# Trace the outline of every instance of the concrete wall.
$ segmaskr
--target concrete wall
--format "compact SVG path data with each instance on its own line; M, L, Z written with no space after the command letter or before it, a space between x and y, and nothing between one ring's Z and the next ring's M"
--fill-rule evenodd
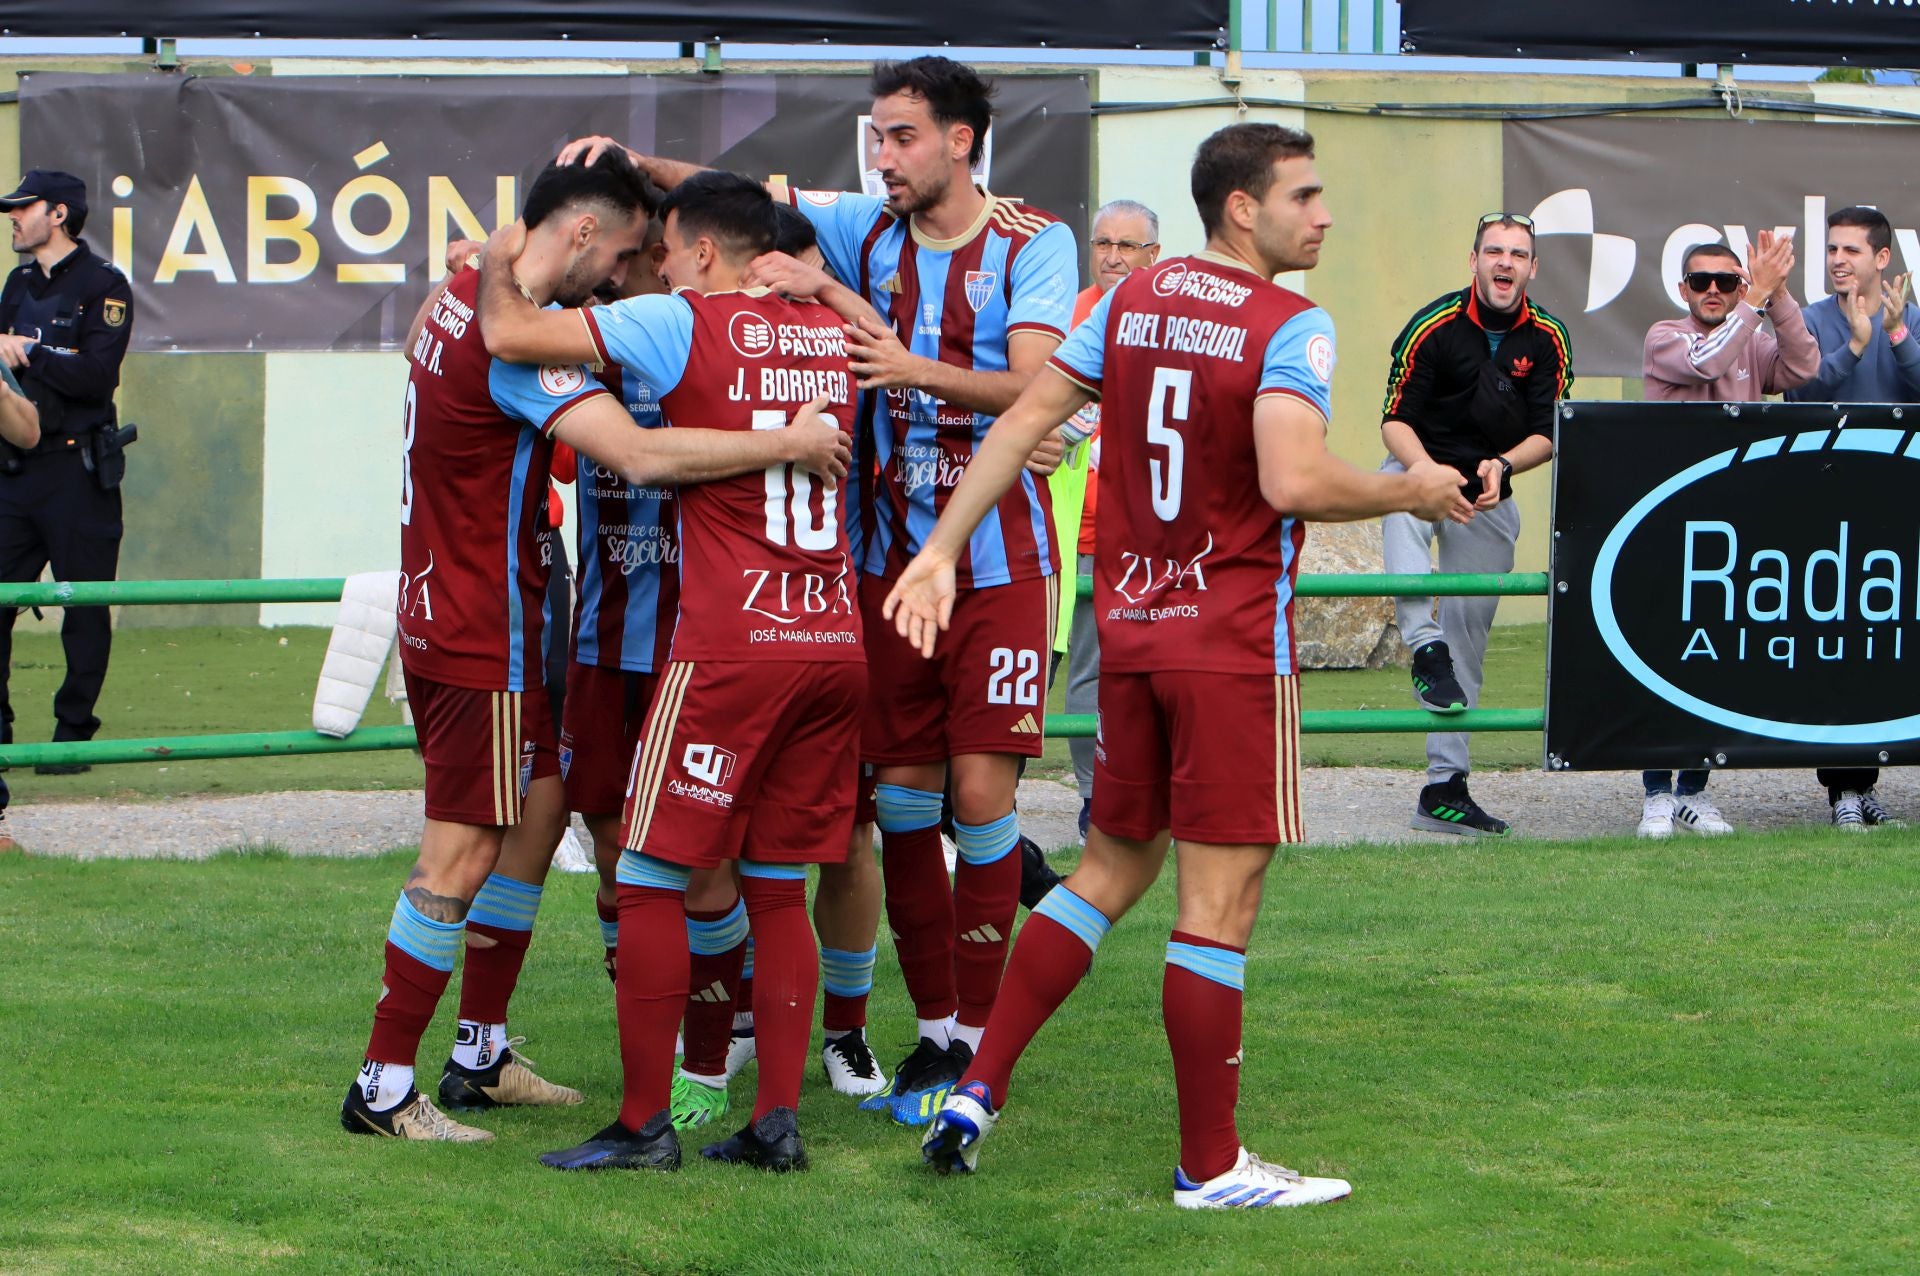
M1676 81L1580 77L1575 81L1528 75L1248 71L1237 86L1240 101L1302 103L1313 109L1253 105L1240 110L1217 70L1191 67L1106 67L1092 81L1098 104L1161 103L1161 110L1095 115L1093 202L1128 196L1156 208L1167 253L1191 251L1201 242L1186 183L1192 149L1209 131L1237 119L1263 119L1313 130L1335 224L1318 270L1284 281L1328 307L1340 330L1332 447L1355 464L1374 466L1382 456L1377 427L1389 343L1416 306L1463 284L1474 220L1501 203L1501 126L1491 121L1397 119L1345 110L1383 102L1476 102L1642 101L1675 94ZM396 566L397 404L405 366L400 354L137 355L127 361L122 417L142 424L127 484L128 537L122 575L133 577L334 575ZM1518 481L1525 522L1519 565L1525 571L1545 568L1550 485L1544 469ZM1920 90L1835 85L1780 88L1821 101L1911 107ZM308 61L247 68L255 74L416 72L443 69L430 63L379 65ZM617 64L546 63L449 65L447 72L621 73ZM1534 294L1552 310L1579 306L1579 280L1557 277L1549 250ZM0 177L18 169L17 107L0 104ZM1638 398L1638 381L1581 377L1575 393L1596 399ZM179 623L212 619L212 609L134 609L126 623ZM330 607L262 607L266 623L324 623ZM1505 622L1543 618L1542 600L1511 600L1500 609ZM127 63L33 60L34 69L113 70ZM632 70L686 74L685 64L633 65ZM0 88L10 87L17 64L0 64ZM235 74L239 67L194 67L196 73Z

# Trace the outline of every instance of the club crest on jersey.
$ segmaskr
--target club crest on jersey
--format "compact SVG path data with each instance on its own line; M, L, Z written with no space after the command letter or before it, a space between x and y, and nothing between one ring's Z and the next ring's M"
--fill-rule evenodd
M799 197L816 206L826 207L834 205L840 196L840 192L834 191L799 190L795 192Z
M974 312L978 313L990 299L997 277L994 271L969 271L965 273L964 287L966 299Z
M773 325L757 315L744 311L735 314L729 323L728 332L730 342L738 354L744 358L755 359L764 357L773 351L776 335Z
M1330 385L1334 362L1334 350L1332 341L1324 334L1315 334L1309 341L1306 351L1307 362L1318 379Z
M586 379L584 370L576 365L560 366L547 364L539 369L538 378L542 389L551 396L560 397L576 393L584 387Z
M1175 262L1155 276L1153 282L1153 289L1158 296L1171 297L1177 293L1188 272L1185 264Z

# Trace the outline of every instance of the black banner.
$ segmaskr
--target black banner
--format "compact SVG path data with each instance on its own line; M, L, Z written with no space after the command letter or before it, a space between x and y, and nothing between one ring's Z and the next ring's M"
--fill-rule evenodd
M1683 5L1664 0L1613 0L1608 4L1544 3L1539 0L1402 0L1401 19L1404 52L1508 58L1626 59L1675 62L1902 67L1920 66L1920 7L1894 0L1811 3L1807 0L1699 0Z
M850 43L918 48L944 46L1189 49L1226 46L1228 0L1105 0L1095 9L1025 0L975 0L968 4L902 3L898 0L765 0L750 4L692 6L633 0L419 0L406 4L337 0L327 4L263 4L253 0L178 0L159 7L120 0L72 0L56 5L7 0L0 4L0 28L12 36L121 37L129 34L168 37L316 39L579 40L803 44Z
M135 350L392 349L429 288L442 278L448 240L480 237L514 217L528 184L566 140L589 134L610 134L639 150L828 190L861 190L877 180L864 172L864 115L872 106L864 75L266 78L34 74L22 77L21 166L59 168L81 175L89 189L88 241L132 278L137 306ZM1084 237L1090 179L1089 89L1084 75L1000 77L981 181L1059 215Z
M1595 770L1703 767L1910 765L1920 761L1920 513L1913 496L1920 473L1920 412L1888 405L1576 403L1563 406L1556 459L1546 739L1549 767Z
M1893 274L1920 269L1920 171L1903 159L1917 135L1908 128L1887 125L1788 123L1775 120L1658 120L1610 118L1548 122L1511 122L1502 126L1504 208L1532 215L1538 236L1541 274L1531 293L1571 328L1577 373L1641 377L1645 333L1654 322L1686 313L1677 292L1682 256L1700 242L1726 242L1743 258L1762 228L1794 234L1797 267L1787 285L1803 305L1826 297L1825 223L1828 213L1853 204L1880 207L1894 224ZM1701 181L1707 173L1769 174L1767 180Z

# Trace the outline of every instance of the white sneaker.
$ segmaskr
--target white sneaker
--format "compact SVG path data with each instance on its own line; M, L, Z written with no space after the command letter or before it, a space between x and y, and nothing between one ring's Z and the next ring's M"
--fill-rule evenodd
M1659 792L1645 796L1642 819L1637 827L1637 837L1661 840L1673 835L1677 804L1672 792Z
M552 868L569 873L592 873L598 870L592 856L581 842L575 831L570 826L565 831L556 849L552 862Z
M1233 1169L1199 1184L1190 1180L1177 1168L1174 1181L1174 1200L1177 1207L1189 1209L1214 1209L1299 1206L1339 1200L1351 1194L1351 1184L1344 1179L1307 1177L1289 1169L1263 1161L1242 1146Z
M839 1094L862 1098L879 1093L888 1087L889 1080L882 1070L865 1038L864 1029L854 1029L824 1043L822 1049L822 1063L832 1089Z
M1695 833L1710 836L1729 834L1735 831L1714 803L1703 794L1676 798L1674 816L1683 825Z
M730 1038L725 1065L725 1077L730 1082L748 1063L757 1059L757 1043L753 1026L733 1028Z
M1905 822L1891 814L1878 800L1876 788L1870 787L1860 794L1862 813L1866 823L1871 826L1882 826L1896 829L1905 827ZM6 849L3 845L0 850Z
M1851 791L1844 791L1833 805L1831 816L1832 827L1849 832L1864 832L1867 827L1861 794Z

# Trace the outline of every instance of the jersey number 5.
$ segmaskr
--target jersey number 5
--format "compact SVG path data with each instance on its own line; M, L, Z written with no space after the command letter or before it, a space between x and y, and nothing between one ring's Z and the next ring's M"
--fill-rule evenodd
M1184 464L1184 439L1167 421L1183 423L1188 419L1192 378L1191 369L1155 368L1147 412L1147 440L1150 446L1164 447L1167 452L1166 462L1154 457L1149 460L1150 492L1154 514L1163 521L1174 521L1181 507Z
M823 481L819 523L815 525L810 507L815 476L797 466L778 464L764 470L766 523L765 536L774 545L787 546L790 542L802 550L831 552L837 544L838 530L836 519L837 485L831 478ZM751 427L755 431L786 428L789 414L779 410L757 409L752 412Z

